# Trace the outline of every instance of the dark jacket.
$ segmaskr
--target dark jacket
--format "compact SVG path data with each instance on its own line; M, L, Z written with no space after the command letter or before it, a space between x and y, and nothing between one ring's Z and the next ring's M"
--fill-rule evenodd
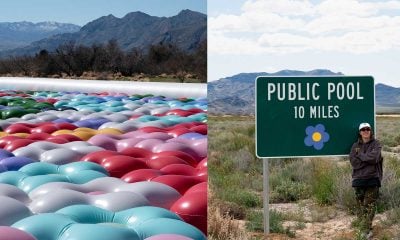
M366 143L361 142L363 141L358 141L354 143L351 149L350 156L350 160L352 167L352 174L353 182L362 179L374 179L378 178L380 183L382 179L383 174L382 165L383 159L381 155L381 145L379 141L375 139L373 139Z

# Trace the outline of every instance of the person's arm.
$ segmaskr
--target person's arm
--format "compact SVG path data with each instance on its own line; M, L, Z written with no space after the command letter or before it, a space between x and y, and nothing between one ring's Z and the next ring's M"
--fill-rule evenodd
M360 152L359 155L359 159L363 162L367 163L368 164L376 164L380 162L381 160L381 143L380 145L379 141L375 140L374 145L373 145L371 150L367 151L366 153Z
M358 156L360 152L360 146L359 148L358 143L354 143L351 149L351 151L349 156L351 165L352 165L352 168L356 170L362 168L364 164L363 163L359 158Z

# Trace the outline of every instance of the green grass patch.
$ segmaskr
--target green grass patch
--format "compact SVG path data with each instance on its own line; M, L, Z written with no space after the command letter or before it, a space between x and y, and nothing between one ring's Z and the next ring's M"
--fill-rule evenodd
M313 172L312 177L313 175L312 188L312 193L314 197L319 204L326 205L330 205L334 202L336 193L335 179L336 181L335 175L337 172L337 167L329 162L323 159L314 159L312 163L313 167Z
M227 201L235 203L241 206L243 206L247 208L262 207L262 201L261 197L256 195L256 194L243 189L237 188L230 188L222 193L220 196L221 196L221 198Z
M284 216L280 213L276 211L272 210L269 212L269 216L270 232L273 233L278 233L285 234L290 237L295 237L295 236L294 232L290 229L286 228L283 227ZM261 211L250 211L247 218L246 227L249 231L263 232L264 228L263 227L263 212Z
M246 228L250 231L263 232L264 228L263 227L263 212L261 211L255 211L251 210L247 213L247 217Z

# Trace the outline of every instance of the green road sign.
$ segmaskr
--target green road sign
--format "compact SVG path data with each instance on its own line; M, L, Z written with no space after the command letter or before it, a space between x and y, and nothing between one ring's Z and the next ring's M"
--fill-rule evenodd
M375 102L374 79L369 76L330 76L328 77L257 77L256 82L256 156L265 158L282 157L294 157L348 155L352 144L357 140L358 127L361 122L369 122L375 131Z

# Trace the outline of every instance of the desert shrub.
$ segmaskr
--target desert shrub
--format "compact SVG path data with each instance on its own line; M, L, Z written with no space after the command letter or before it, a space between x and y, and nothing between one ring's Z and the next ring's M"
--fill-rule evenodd
M385 146L390 147L394 147L398 145L398 143L393 135L384 135L383 137L379 139L381 143Z
M299 200L308 198L310 195L310 190L309 184L311 181L311 166L309 161L305 161L301 159L291 159L289 160L281 160L271 161L271 166L269 178L270 186L271 198L271 202L291 202Z
M210 181L215 191L216 196L222 200L232 202L242 206L248 207L252 207L261 206L261 196L258 195L246 186L246 181L251 181L251 177L244 179L240 173L236 172L230 172L224 173L217 171L213 171L210 175Z
M214 205L210 205L208 212L208 239L221 240L244 240L248 239L247 235L243 228L241 228L238 222L234 220L229 216L225 214L221 214L220 209Z
M245 182L249 185L246 185L253 190L259 192L263 192L263 181L264 181L260 174L261 173L255 172L251 172L251 177L247 178L245 178Z
M244 135L238 134L234 134L233 132L229 131L218 131L218 134L214 134L215 138L216 139L210 138L210 147L212 150L219 151L226 153L228 153L239 150L245 147L248 147L248 145L251 140L249 139L245 139Z
M264 230L263 225L263 213L264 212L260 211L249 210L249 211L247 214L247 219L246 226L248 230L252 231L256 231L261 232ZM280 222L281 227L282 226L282 222ZM270 218L271 220L271 215Z
M353 214L355 209L356 203L354 190L351 186L351 181L352 181L350 164L347 164L347 165L340 167L337 169L337 173L335 181L335 196L334 201L338 207L347 210Z
M253 153L254 153L255 144L254 143L254 137L246 135L232 131L233 138L230 141L231 146L231 150L239 150L245 147L250 151ZM254 157L254 154L253 155Z
M236 170L247 172L248 172L252 163L254 159L254 155L251 154L247 149L248 148L242 148L238 150L233 152L232 154L229 154Z
M296 159L289 159L285 165L282 171L283 175L292 181L299 182L308 183L312 181L312 173L311 175L312 166L310 161L302 159L298 159L294 158Z
M225 216L225 215L230 217L234 219L239 219L241 220L245 218L246 216L246 209L242 206L238 204L230 202L223 202L223 204L220 204L218 205L221 213Z
M309 186L304 183L292 181L290 180L285 180L282 182L274 188L274 190L271 194L270 201L273 202L292 202L309 197Z
M273 233L280 233L285 234L291 237L294 237L294 232L293 232L288 228L283 227L284 215L274 210L269 211L269 216L270 232ZM263 212L261 211L251 211L247 214L248 216L248 222L246 222L246 227L251 231L255 231L262 232L263 230Z
M382 147L383 152L384 151L391 151L391 148L389 146L385 145Z
M230 188L223 192L220 195L224 200L229 201L248 208L258 207L262 207L262 201L261 197L245 189L239 188Z
M388 211L387 218L385 222L388 225L399 224L400 222L400 206L398 206Z
M312 189L312 194L316 200L320 204L326 204L330 205L330 204L334 203L336 192L335 180L336 180L337 167L329 161L322 159L315 159L312 161L313 169L313 180L311 185Z
M383 172L384 170L384 177L383 181L391 181L395 179L399 179L400 177L400 158L392 155L385 155L384 158L383 163L384 167Z
M382 182L382 186L380 190L380 197L378 203L378 210L381 211L398 208L400 205L400 181L399 177L400 171L400 167L399 165L400 161L397 157L391 156L386 156L384 160L384 176Z

